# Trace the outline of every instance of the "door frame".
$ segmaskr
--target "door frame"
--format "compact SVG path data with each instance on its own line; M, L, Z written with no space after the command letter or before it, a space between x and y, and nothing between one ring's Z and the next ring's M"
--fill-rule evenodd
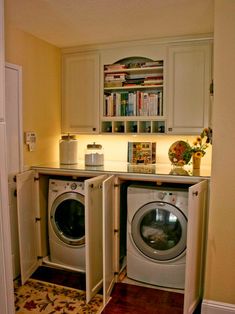
M6 62L5 65L5 72L6 70L6 69L10 69L16 71L18 75L18 91L17 89L18 95L18 118L17 116L18 124L18 133L17 135L19 143L19 172L21 172L24 170L23 161L23 127L22 108L22 66L19 65ZM7 110L5 108L5 115ZM6 118L6 125L7 123L7 116Z
M5 60L4 51L4 1L0 0L0 141L3 148L0 152L0 163L1 167L0 172L0 191L1 195L0 206L0 254L0 281L1 285L0 296L0 306L2 314L11 314L15 313L14 304L14 298L13 279L12 268L10 234L10 222L8 201L7 180L6 155L6 128L4 116L5 116L5 87L4 64Z

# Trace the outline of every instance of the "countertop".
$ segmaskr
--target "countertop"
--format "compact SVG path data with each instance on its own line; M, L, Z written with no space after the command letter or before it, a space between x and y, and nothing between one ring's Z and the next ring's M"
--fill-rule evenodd
M97 175L106 173L111 174L118 174L119 176L130 177L151 177L156 178L156 177L176 179L184 178L184 181L196 181L204 179L202 178L209 179L210 177L211 171L210 167L202 166L197 170L193 170L191 165L187 165L183 167L174 167L169 163L159 163L148 165L144 165L140 164L136 165L130 164L126 162L112 161L105 161L104 166L85 166L83 159L76 164L72 165L64 165L59 163L59 162L36 165L31 168L36 170L40 173L67 173L72 175L76 175L78 173Z

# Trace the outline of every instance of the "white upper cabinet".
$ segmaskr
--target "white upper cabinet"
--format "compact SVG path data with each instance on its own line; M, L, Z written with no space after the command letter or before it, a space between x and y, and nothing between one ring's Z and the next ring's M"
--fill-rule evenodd
M208 37L204 39L188 39L184 41L179 39L157 42L152 41L124 43L119 43L95 47L88 51L76 50L64 51L63 57L62 86L62 133L84 133L88 134L103 133L125 134L130 133L141 134L145 133L192 134L197 134L210 124L210 93L211 73L212 39ZM138 109L143 106L135 100L143 98L144 107L147 102L147 111L134 113L130 111L118 113L117 104L126 102L124 108L136 103ZM143 83L133 84L133 79L143 79ZM116 68L116 64L121 64L124 68ZM156 82L156 78L161 78L162 83ZM159 111L148 109L155 106ZM151 67L145 66L152 61ZM155 82L151 86L150 82Z
M88 53L80 53L66 54L63 56L62 71L62 133L98 133L99 123L99 57L98 53Z
M197 134L201 132L203 128L208 126L210 119L209 114L210 110L209 106L210 100L211 66L211 55L212 47L210 42L201 42L197 43L180 44L169 46L168 54L167 79L166 85L168 110L167 111L167 133L172 134Z

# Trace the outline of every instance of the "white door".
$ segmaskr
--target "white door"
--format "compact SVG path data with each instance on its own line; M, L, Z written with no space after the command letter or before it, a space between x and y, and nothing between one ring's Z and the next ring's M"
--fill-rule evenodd
M63 57L63 67L62 76L63 80L62 85L62 133L98 133L99 119L99 55L96 53L76 53L74 54L65 54Z
M189 314L193 313L199 301L202 296L203 276L203 267L205 244L205 221L207 206L207 191L208 181L203 181L199 183L194 185L189 188L188 219L187 243L186 260L185 283L184 308L184 314Z
M114 176L109 176L103 183L103 298L104 306L108 301L114 285L114 275L115 271L114 256L114 245L115 241L114 236Z
M102 286L103 282L103 218L102 183L108 177L104 175L89 179L85 181L85 228L86 250L86 299L88 303L93 296L97 293Z
M30 170L17 175L17 199L18 221L19 237L20 259L21 276L22 284L29 278L39 265L38 256L38 221L36 221L36 185L34 181L35 173Z
M22 105L21 107L22 99L22 71L20 66L9 64L5 64L5 102L6 106L5 110L6 120L7 149L7 161L8 179L9 201L9 205L11 225L12 260L13 264L13 275L15 279L20 273L19 251L18 236L18 221L17 216L16 193L16 183L14 179L17 173L22 172L23 168L22 148L23 144L22 133L23 135L22 126Z
M209 91L211 76L211 47L210 43L203 43L199 44L192 44L169 46L169 57L167 95L168 106L167 123L167 132L170 134L197 134L201 132L203 128L209 126L209 102L210 98Z

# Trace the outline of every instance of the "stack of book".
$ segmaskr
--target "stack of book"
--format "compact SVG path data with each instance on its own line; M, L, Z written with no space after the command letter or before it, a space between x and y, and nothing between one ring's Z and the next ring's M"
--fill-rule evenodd
M144 63L143 63L141 67L156 67L163 66L163 61L161 60L159 61L148 61Z
M116 71L121 70L126 68L128 67L124 64L111 64L109 65L105 65L104 68L105 71Z
M104 85L104 87L122 87L124 82L125 82L127 73L123 72L121 73L109 73L105 74Z
M143 84L146 85L162 85L163 83L163 76L147 76L144 80Z

